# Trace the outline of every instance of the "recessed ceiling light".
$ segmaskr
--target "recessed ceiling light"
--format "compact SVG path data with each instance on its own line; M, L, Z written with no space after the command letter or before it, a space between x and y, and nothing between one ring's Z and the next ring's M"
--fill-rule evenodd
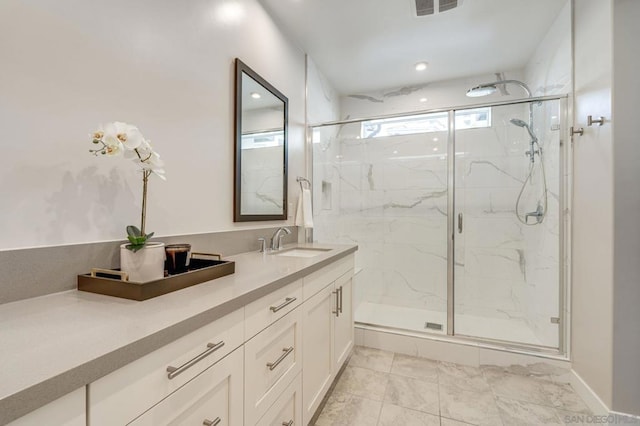
M256 92L252 92L251 95L252 98L255 99L260 99L261 97L261 95L260 94Z
M416 71L422 71L426 70L428 65L427 62L418 62L420 63L416 63L415 66Z
M427 102L428 99L426 98L420 98L419 101L420 102L422 103Z

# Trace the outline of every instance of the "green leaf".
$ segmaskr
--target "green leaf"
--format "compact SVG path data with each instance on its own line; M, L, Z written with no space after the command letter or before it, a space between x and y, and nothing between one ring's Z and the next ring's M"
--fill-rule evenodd
M130 236L137 237L141 236L141 232L140 229L135 226L131 225L130 225L126 227L127 234Z
M147 240L151 238L152 238L152 237L154 234L154 232L152 232L145 235L145 236Z

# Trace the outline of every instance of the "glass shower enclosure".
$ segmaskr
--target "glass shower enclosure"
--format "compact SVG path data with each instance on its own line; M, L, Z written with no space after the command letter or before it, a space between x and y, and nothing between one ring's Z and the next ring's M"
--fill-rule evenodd
M356 259L358 272L354 297L355 320L362 325L413 333L434 333L562 352L565 283L564 242L566 237L565 210L567 172L565 134L566 97L546 97L514 102L490 104L323 124L312 127L315 240L328 242L356 243L359 247Z

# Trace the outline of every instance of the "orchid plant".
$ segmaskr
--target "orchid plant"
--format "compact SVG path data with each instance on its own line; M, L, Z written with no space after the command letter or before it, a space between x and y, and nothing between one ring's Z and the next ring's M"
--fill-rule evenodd
M126 227L129 243L126 248L132 251L136 252L145 246L148 240L153 236L153 232L148 234L145 232L148 178L151 174L155 174L162 179L166 181L163 161L158 154L153 150L149 141L145 139L137 127L123 122L113 122L99 127L99 129L91 134L93 144L98 145L97 149L90 149L89 152L96 156L121 157L133 160L141 169L143 181L141 224L140 228L132 225Z

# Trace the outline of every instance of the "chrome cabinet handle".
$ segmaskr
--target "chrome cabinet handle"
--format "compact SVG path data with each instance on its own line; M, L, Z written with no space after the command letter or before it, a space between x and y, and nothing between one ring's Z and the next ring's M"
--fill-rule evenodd
M282 426L292 426L294 424L294 420L293 419L288 422L282 422Z
M277 312L285 307L290 304L297 300L295 297L287 297L284 302L277 306L271 306L270 309L273 313Z
M463 229L463 215L464 214L460 213L458 215L458 232L461 233L462 233Z
M294 349L294 347L290 347L288 348L283 348L283 352L284 352L276 361L268 363L266 365L271 371L275 369Z
M339 292L340 291L336 290L331 293L336 295L336 308L334 312L332 309L332 313L336 315L337 318L339 315Z
M340 314L343 312L343 287L341 286L338 291L339 291L339 301L338 310Z
M218 417L213 420L213 421L206 419L203 421L203 425L206 426L216 426L221 422L221 418L219 417Z
M203 352L179 367L167 366L166 370L168 373L168 378L172 379L181 374L188 369L200 361L213 353L219 349L224 346L224 341L219 341L221 342L215 344L211 343L207 343L207 349Z

